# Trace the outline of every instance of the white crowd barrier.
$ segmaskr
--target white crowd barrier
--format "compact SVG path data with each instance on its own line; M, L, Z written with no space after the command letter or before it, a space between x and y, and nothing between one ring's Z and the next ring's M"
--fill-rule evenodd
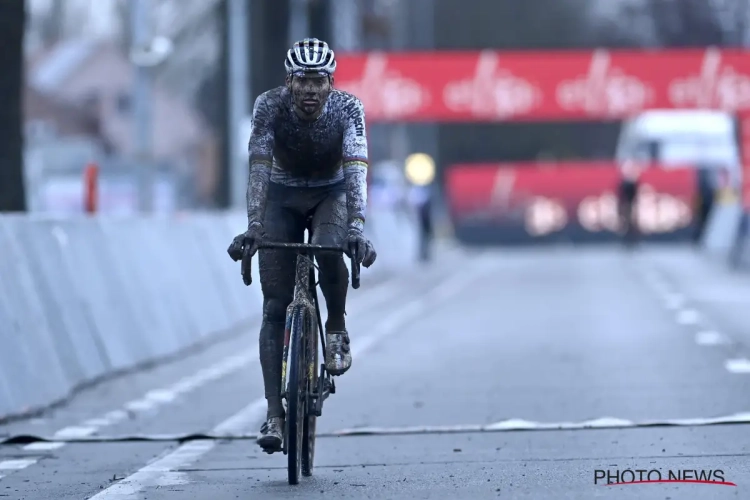
M255 258L253 285L246 287L242 282L239 263L233 263L225 252L232 238L247 226L244 214L228 213L145 218L86 217L58 219L19 215L0 215L0 420L30 414L69 397L77 388L108 376L164 360L260 321L262 296ZM384 276L414 261L412 227L407 220L396 220L389 214L375 214L368 232L380 254L377 263L361 272L363 289L378 275Z
M706 250L713 254L726 254L731 248L736 236L743 210L739 203L717 203L714 207L706 225L706 229L703 236L703 245Z
M713 210L708 222L702 243L704 248L711 257L727 260L733 268L750 269L750 232L746 229L749 223L750 214L746 214L739 202L729 204L717 204ZM743 223L745 231L741 230Z

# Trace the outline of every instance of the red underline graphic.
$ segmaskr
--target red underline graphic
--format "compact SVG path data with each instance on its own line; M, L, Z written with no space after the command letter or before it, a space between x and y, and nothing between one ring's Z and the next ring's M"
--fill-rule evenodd
M636 481L616 483L608 483L604 485L609 486L616 486L636 484L644 484L667 483L682 483L705 484L715 485L734 486L738 486L732 482L722 481L700 480L690 480L686 479L682 480L676 479L664 479L662 480L650 480Z

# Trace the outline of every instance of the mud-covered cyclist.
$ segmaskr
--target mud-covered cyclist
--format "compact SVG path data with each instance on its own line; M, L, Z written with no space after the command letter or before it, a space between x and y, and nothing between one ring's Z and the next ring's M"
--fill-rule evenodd
M368 267L374 263L377 253L363 234L367 201L367 183L368 149L363 104L354 95L332 88L336 62L333 52L325 42L312 38L297 42L287 53L285 64L287 75L285 85L267 91L256 99L253 110L251 136L249 140L249 179L247 191L248 230L234 239L228 250L233 260L240 260L246 246L253 255L262 240L303 243L306 218L312 215L313 243L343 247L347 252L353 247L361 264ZM268 407L266 421L261 428L258 444L269 454L281 450L285 416L280 394L283 343L286 309L293 299L297 256L293 252L260 249L259 254L259 271L263 297L263 319L260 334L260 358ZM345 320L345 309L349 276L342 254L318 255L320 285L327 305L325 368L333 375L341 375L350 368L352 360Z

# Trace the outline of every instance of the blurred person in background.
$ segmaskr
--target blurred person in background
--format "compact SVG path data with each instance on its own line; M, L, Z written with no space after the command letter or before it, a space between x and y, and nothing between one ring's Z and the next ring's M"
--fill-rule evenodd
M312 217L312 240L314 244L342 247L350 255L356 253L358 262L368 268L377 257L373 246L364 236L367 189L368 144L366 135L364 107L357 96L332 88L336 64L334 53L326 43L313 37L295 43L285 56L286 84L261 94L254 103L251 136L249 140L249 178L247 192L248 230L234 239L227 251L234 261L242 260L245 250L251 257L265 238L274 242L303 243L307 217ZM268 453L281 452L285 419L281 396L282 363L286 309L294 297L296 253L263 249L259 253L259 274L264 297L262 326L260 332L260 358L268 407L267 417L257 442ZM341 255L329 254L318 257L320 284L327 308L325 365L329 373L340 376L349 369L352 361L345 321L345 312L349 275Z
M429 262L431 254L431 244L433 236L433 218L432 213L433 205L432 198L433 200L431 185L422 186L416 185L412 185L409 190L408 195L409 204L413 207L416 213L418 222L417 226L419 247L418 259L422 262Z
M638 237L637 205L638 193L640 185L640 179L643 169L641 166L634 162L629 161L624 163L621 170L621 179L618 188L618 201L619 213L622 226L624 228L623 241L626 245L632 245L637 241Z
M400 162L393 160L385 160L377 163L371 170L371 176L369 180L370 196L369 204L378 208L377 212L381 213L385 212L394 214L398 216L408 216L406 201L408 186L404 177Z
M696 194L695 217L695 229L692 240L694 245L700 245L708 221L716 200L719 177L721 169L714 168L704 165L698 165L696 171L698 188Z

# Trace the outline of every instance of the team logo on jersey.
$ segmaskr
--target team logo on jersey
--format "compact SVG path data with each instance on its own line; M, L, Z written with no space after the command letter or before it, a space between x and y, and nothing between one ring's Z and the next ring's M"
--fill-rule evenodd
M350 120L354 121L356 136L360 137L364 136L364 130L365 126L362 111L360 107L356 101L352 101L345 106L344 110Z

